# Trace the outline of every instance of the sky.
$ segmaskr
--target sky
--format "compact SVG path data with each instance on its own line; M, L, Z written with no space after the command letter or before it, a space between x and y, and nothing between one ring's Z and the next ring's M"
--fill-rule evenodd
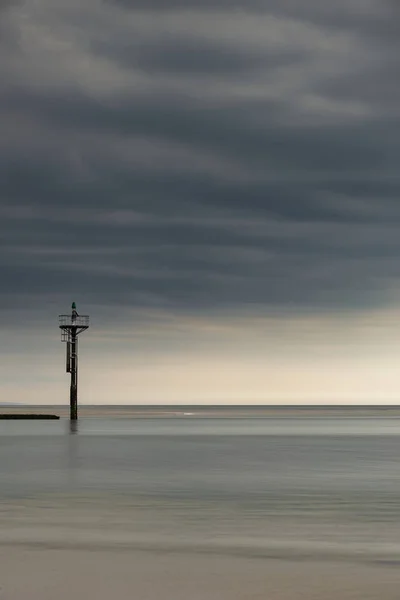
M396 0L245 0L1 0L0 9L0 207L1 223L0 286L0 401L47 404L68 403L68 380L57 315L69 312L73 300L80 314L90 314L91 328L80 336L80 402L85 403L238 403L242 404L397 403L400 393L400 308L400 181L399 177L400 123L400 7Z

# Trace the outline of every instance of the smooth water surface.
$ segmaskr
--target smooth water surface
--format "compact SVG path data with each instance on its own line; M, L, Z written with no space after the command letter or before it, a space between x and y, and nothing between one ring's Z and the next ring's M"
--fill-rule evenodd
M50 535L55 527L69 529L79 522L89 537L107 530L107 540L127 538L132 542L173 543L184 540L196 547L217 542L226 548L246 545L247 550L284 543L291 548L313 549L317 555L323 548L343 552L380 552L400 559L400 420L383 418L308 418L200 418L188 416L183 418L93 418L80 420L76 431L71 431L68 421L0 421L0 496L5 526L10 536L17 531L26 535L35 528Z

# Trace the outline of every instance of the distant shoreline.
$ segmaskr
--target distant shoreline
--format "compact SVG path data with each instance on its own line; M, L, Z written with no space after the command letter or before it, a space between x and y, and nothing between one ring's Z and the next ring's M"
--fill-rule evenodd
M325 418L332 417L400 417L400 406L390 405L383 406L365 405L348 406L332 405L275 406L269 405L222 405L133 405L85 405L81 404L78 411L80 418L168 418L262 418L321 417ZM24 405L14 406L0 406L0 419L50 419L69 418L69 405L31 406ZM57 414L41 414L42 410L51 411Z

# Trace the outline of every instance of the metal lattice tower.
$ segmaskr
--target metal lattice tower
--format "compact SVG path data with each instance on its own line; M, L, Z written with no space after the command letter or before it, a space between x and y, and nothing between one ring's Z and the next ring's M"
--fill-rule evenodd
M75 302L72 302L72 311L70 315L59 315L59 327L61 330L61 341L66 343L66 372L71 374L70 397L70 420L75 422L78 418L78 343L77 336L81 333L89 328L89 316L85 315L78 315Z

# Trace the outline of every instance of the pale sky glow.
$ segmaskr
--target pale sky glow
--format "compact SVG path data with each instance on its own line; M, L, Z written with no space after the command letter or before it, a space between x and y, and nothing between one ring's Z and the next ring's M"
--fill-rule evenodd
M81 336L79 394L82 403L397 403L400 393L397 369L400 359L400 179L398 169L400 150L400 57L399 4L391 0L337 0L332 3L313 0L97 0L7 0L0 3L0 278L0 402L67 404L69 383L56 319L76 301L79 313L91 316L91 330Z
M338 314L331 317L310 315L299 317L244 317L235 319L187 317L163 319L159 313L153 315L153 321L163 321L163 327L157 328L144 324L144 314L133 317L142 324L135 328L102 330L99 322L80 337L80 400L86 404L173 403L273 404L284 403L329 404L397 402L399 386L397 366L400 360L400 333L396 328L400 315L400 311L387 309L359 314ZM5 357L2 367L4 375L2 389L8 401L47 404L62 404L68 401L68 376L63 372L65 346L58 341L57 323L52 329L47 326L38 337L30 331L14 338L14 351ZM36 340L44 351L33 354L31 345ZM146 311L146 318L151 320L151 311Z

